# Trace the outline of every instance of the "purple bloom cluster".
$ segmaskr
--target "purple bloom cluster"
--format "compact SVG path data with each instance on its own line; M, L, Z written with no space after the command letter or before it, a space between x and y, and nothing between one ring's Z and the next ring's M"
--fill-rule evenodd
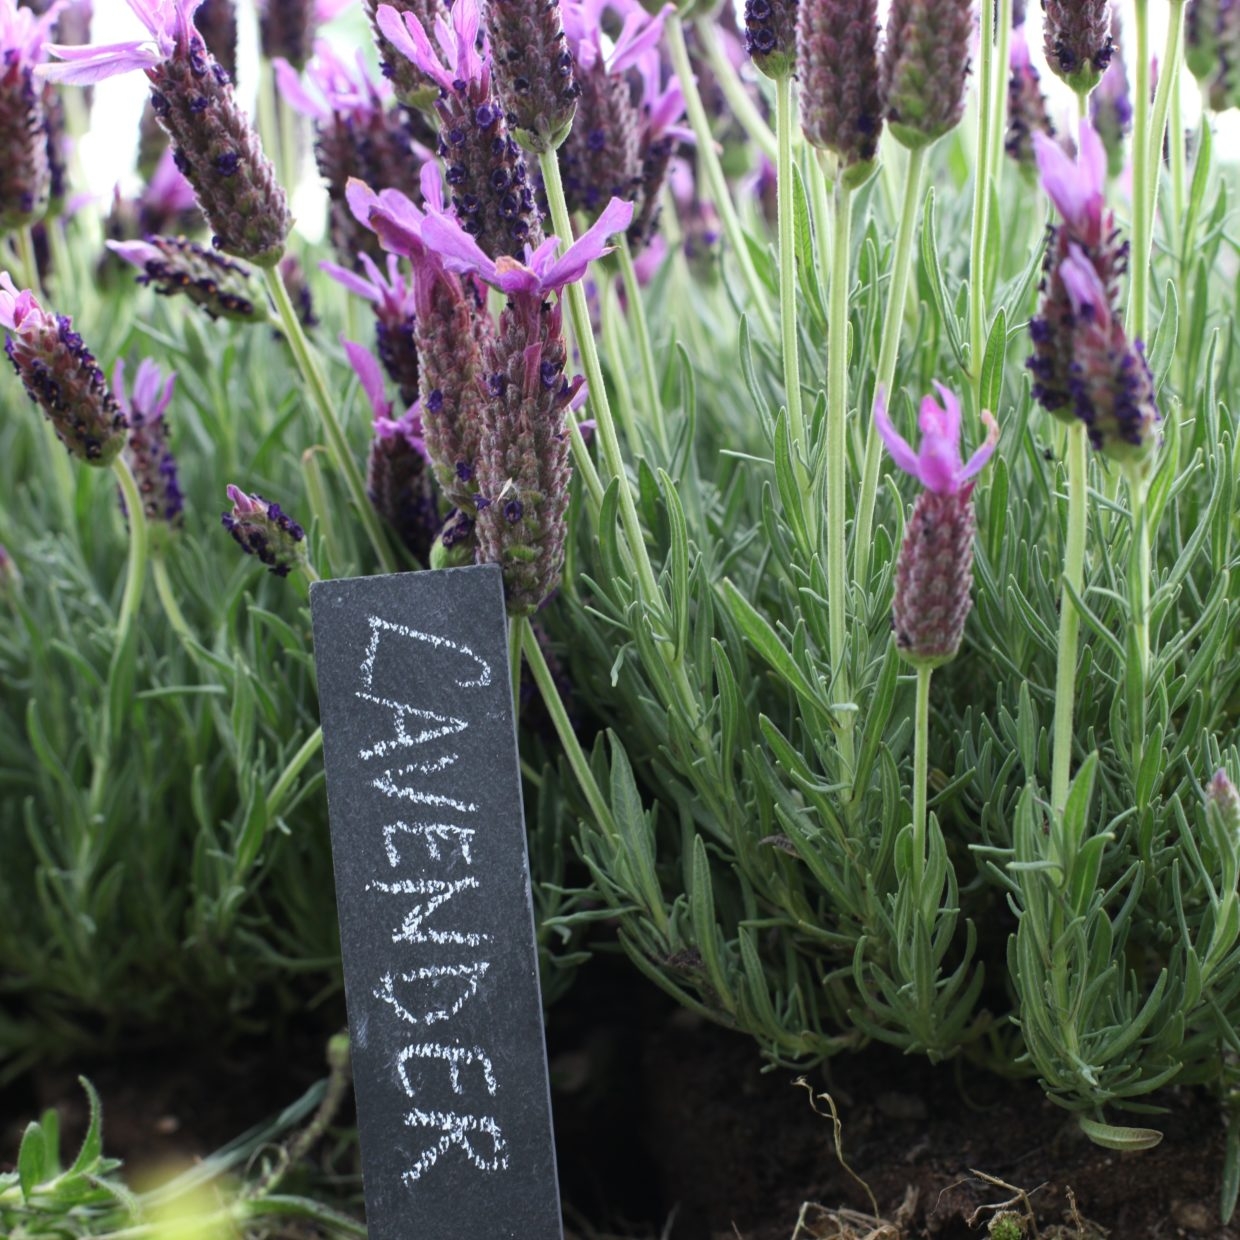
M7 330L5 350L31 399L41 407L69 453L88 464L108 467L124 447L127 420L95 360L68 317L46 312L29 290L18 290L7 272L0 272L0 325Z
M1125 140L1132 127L1133 113L1125 62L1122 53L1119 11L1116 7L1113 11L1112 32L1114 51L1110 62L1090 100L1090 119L1107 152L1109 175L1114 178L1122 174L1125 158Z
M139 365L130 395L125 393L125 365L123 359L118 359L114 370L112 387L119 405L128 417L129 429L124 455L132 471L143 502L146 517L154 527L178 528L183 522L184 497L180 487L176 461L168 445L168 425L164 416L171 402L176 378L175 371L163 377L158 365L146 358Z
M183 237L150 236L142 241L120 242L108 241L108 248L139 269L138 283L152 286L157 293L166 296L185 295L211 318L264 322L268 317L265 302L256 297L249 271L242 265L227 259Z
M1111 32L1111 0L1042 0L1044 48L1049 67L1078 93L1088 92L1095 87L1108 67L1114 48Z
M221 522L245 553L255 555L275 576L284 577L305 562L304 529L274 502L268 501L258 494L249 494L230 484L225 489L233 507L222 514Z
M767 76L776 79L793 74L796 63L796 31L798 7L797 0L747 0L744 8L745 46L756 67Z
M1005 138L1005 152L1031 175L1037 170L1033 142L1033 134L1038 131L1054 138L1055 130L1049 115L1038 72L1032 63L1024 28L1022 24L1013 29L1010 46L1007 127Z
M1046 260L1040 312L1029 324L1035 351L1028 364L1034 378L1033 394L1046 410L1068 423L1077 418L1087 426L1093 448L1127 464L1144 459L1155 446L1158 415L1152 380L1140 341L1128 341L1117 306L1118 280L1126 266L1128 243L1122 242L1103 200L1107 158L1098 135L1087 121L1082 121L1078 160L1072 161L1056 143L1040 134L1033 136L1042 183L1063 220L1052 232Z
M46 213L52 189L52 170L49 164L49 137L58 151L57 140L50 135L45 93L35 77L35 69L42 63L50 29L59 9L51 6L41 17L17 5L16 0L0 0L0 132L3 136L3 150L0 159L0 234L30 225Z

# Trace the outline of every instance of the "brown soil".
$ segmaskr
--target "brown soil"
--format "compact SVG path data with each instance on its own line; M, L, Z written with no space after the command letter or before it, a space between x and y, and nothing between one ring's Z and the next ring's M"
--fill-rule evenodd
M836 1061L808 1077L813 1095L831 1094L842 1128L842 1153L859 1180L841 1169L827 1103L812 1096L790 1071L765 1072L751 1041L687 1017L616 962L596 962L553 1013L548 1037L569 1240L603 1240L618 1235L648 1240L955 1240L986 1235L989 1222L1003 1207L1025 1217L1043 1240L1240 1240L1240 1231L1218 1223L1218 1200L1224 1140L1216 1106L1195 1090L1167 1091L1158 1098L1169 1113L1148 1120L1167 1134L1157 1150L1122 1156L1084 1140L1070 1116L1047 1103L1035 1086L939 1066L879 1049ZM186 1164L276 1113L324 1073L323 1050L333 1015L292 1044L247 1043L215 1056L151 1051L40 1072L0 1095L0 1169L10 1164L25 1121L55 1103L66 1118L66 1145L79 1139L86 1107L75 1076L84 1070L99 1088L104 1102L104 1149L125 1160L128 1180L147 1184L157 1171Z

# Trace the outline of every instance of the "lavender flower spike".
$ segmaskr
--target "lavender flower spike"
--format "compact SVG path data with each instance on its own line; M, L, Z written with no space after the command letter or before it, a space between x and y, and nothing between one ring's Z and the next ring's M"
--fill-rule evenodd
M907 147L914 148L933 142L956 126L963 115L965 89L974 25L972 0L894 0L888 15L882 69L882 91L888 124L894 136Z
M1051 69L1079 94L1088 93L1096 86L1110 62L1114 46L1111 34L1111 0L1042 0L1043 15L1044 46L1047 62Z
M109 249L139 269L138 283L151 286L162 296L185 295L210 317L251 322L264 322L268 318L266 303L251 282L250 272L242 265L222 257L183 237L150 236L144 241L106 242Z
M1106 150L1109 175L1114 178L1122 174L1125 161L1125 139L1132 127L1133 112L1126 69L1121 47L1119 8L1113 9L1113 23L1114 55L1097 88L1090 98L1090 119Z
M797 56L802 127L807 140L815 146L838 154L846 180L858 184L869 175L877 149L883 121L877 48L878 29L876 0L816 0L799 4Z
M124 447L127 418L108 388L104 375L67 317L47 313L29 290L18 290L7 272L0 272L0 325L7 329L5 350L31 399L42 408L69 453L88 464L109 467Z
M882 392L877 394L874 411L875 425L898 466L920 480L926 489L917 497L897 560L892 623L899 653L911 664L934 667L952 659L958 651L971 603L973 544L975 523L972 499L973 479L993 454L999 430L988 411L981 416L989 431L987 439L965 463L960 458L960 405L953 393L936 383L944 404L940 405L927 395L919 410L922 442L916 453L890 423Z
M15 0L0 0L0 132L3 136L3 148L0 152L0 235L27 226L41 218L47 210L51 186L46 115L39 86L35 81L35 68L41 63L48 32L61 6L52 6L39 18L27 8L18 8Z
M1034 150L1033 135L1040 132L1054 138L1055 129L1049 116L1037 69L1033 66L1023 25L1013 28L1010 47L1007 128L1005 138L1005 151L1026 173L1036 175L1036 158Z
M558 0L483 0L483 20L492 52L492 69L499 96L508 114L508 122L518 142L528 151L542 153L558 148L570 131L580 90L574 78L574 56L567 46Z
M145 514L152 530L179 528L183 522L184 497L180 487L176 461L168 445L168 426L164 416L172 398L176 376L173 371L165 378L155 362L146 358L139 364L130 396L125 395L124 360L118 358L113 377L113 386L118 402L129 418L129 434L124 453L143 501Z
M1214 822L1220 839L1233 846L1240 837L1240 793L1224 769L1220 768L1213 776L1206 788L1206 800L1207 814Z
M249 494L230 484L225 490L234 507L222 514L222 523L245 553L257 556L273 575L283 578L306 562L305 533L301 526L283 512L278 504L268 501L258 494Z
M39 67L38 74L50 80L82 85L141 68L152 85L151 101L158 120L172 140L179 168L196 190L200 207L215 233L216 247L262 266L274 266L280 259L291 223L286 197L247 117L237 104L227 74L210 55L192 20L202 0L126 0L151 37L146 40L102 46L72 47L54 44L48 49L64 63Z
M766 76L777 79L793 74L796 67L796 35L798 0L746 0L744 11L745 31L745 46L755 65Z

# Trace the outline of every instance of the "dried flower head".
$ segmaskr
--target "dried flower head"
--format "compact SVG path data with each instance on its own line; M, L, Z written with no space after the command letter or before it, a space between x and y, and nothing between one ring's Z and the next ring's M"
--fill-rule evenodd
M541 153L559 148L572 125L579 89L574 76L574 59L566 41L559 0L483 0L483 20L492 54L492 67L497 93L507 113L508 124L518 142L530 152Z
M796 37L798 0L746 0L744 11L745 31L745 46L756 67L767 76L777 79L793 74L796 67Z
M149 40L78 48L55 44L49 49L64 63L41 66L38 73L53 80L82 85L135 69L143 69L151 85L154 111L173 143L178 167L193 186L213 232L216 247L262 266L274 266L281 256L291 223L286 197L247 117L237 103L227 74L208 52L191 19L202 0L126 0L151 35Z
M1114 47L1111 35L1111 0L1042 0L1043 15L1044 50L1049 67L1078 94L1089 92L1098 84L1110 61Z
M176 378L175 371L164 377L156 363L144 358L137 369L131 393L127 396L125 389L125 362L118 358L113 375L113 390L129 421L129 432L124 453L143 501L145 516L154 528L177 529L183 524L184 497L180 487L177 465L168 443L168 425L164 415L171 402Z
M73 331L71 318L47 313L29 290L18 290L7 272L0 272L0 325L7 329L5 350L31 399L42 408L62 443L71 454L90 465L109 466L125 446L126 416L109 390L105 377L79 334Z
M153 286L157 293L167 296L184 295L211 317L263 323L268 317L266 302L256 291L247 268L182 237L150 236L143 241L107 242L108 248L139 269L138 283Z
M248 494L231 484L225 489L233 507L222 514L221 522L245 553L255 555L275 576L284 577L306 562L305 532L299 524L283 512L278 504L268 501L258 494Z
M833 151L839 158L847 180L857 182L868 176L877 151L883 120L877 47L878 29L876 0L820 0L799 6L797 56L802 128L808 141L816 147Z
M999 431L990 413L982 413L989 436L965 463L960 458L961 409L957 398L944 386L936 383L943 405L927 395L920 408L921 446L916 453L891 425L882 392L877 395L874 412L875 424L897 466L920 480L926 489L919 495L909 519L897 561L892 623L899 652L910 663L933 667L952 659L958 651L971 602L974 520L971 482L993 453Z
M932 142L956 126L962 117L974 24L972 0L894 0L888 15L882 65L882 93L887 121L893 135L908 148L915 148Z

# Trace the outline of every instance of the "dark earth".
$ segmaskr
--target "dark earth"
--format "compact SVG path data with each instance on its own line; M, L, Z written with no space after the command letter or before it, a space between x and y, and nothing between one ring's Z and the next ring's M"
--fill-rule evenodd
M1168 1113L1138 1120L1164 1130L1163 1144L1148 1153L1120 1154L1089 1144L1067 1113L1047 1103L1032 1082L1007 1082L958 1064L937 1066L879 1048L841 1059L806 1075L808 1088L787 1070L766 1071L750 1040L688 1017L617 960L602 958L586 967L574 988L551 1013L548 1038L568 1240L915 1240L987 1236L990 1221L1004 1209L1025 1219L1025 1235L1057 1240L1204 1238L1240 1240L1240 1229L1220 1225L1218 1207L1225 1136L1217 1105L1202 1092L1171 1089L1157 1097ZM196 1048L174 1053L135 1041L128 1053L34 1072L0 1094L0 1168L9 1169L23 1126L45 1106L58 1107L71 1144L84 1128L85 1103L75 1075L88 1074L103 1097L105 1151L125 1161L128 1181L144 1186L275 1114L324 1074L323 1048L344 1014L332 1008L280 1043L249 1041L215 1053ZM327 1173L342 1207L360 1210L350 1101L319 1148L304 1189ZM841 1149L856 1178L839 1165L826 1093L833 1098L842 1127Z

